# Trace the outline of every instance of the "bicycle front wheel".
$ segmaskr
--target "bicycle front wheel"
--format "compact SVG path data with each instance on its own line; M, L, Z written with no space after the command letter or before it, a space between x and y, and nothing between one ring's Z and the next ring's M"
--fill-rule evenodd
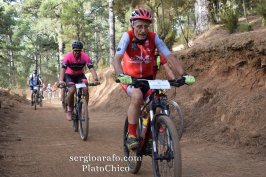
M182 172L181 167L181 152L179 143L178 134L174 125L173 121L168 116L164 115L160 115L157 118L155 125L155 133L156 137L155 140L156 148L157 152L154 152L155 148L153 148L153 155L152 160L154 176L156 177L160 176L161 177L181 177Z
M183 133L184 125L184 116L179 106L176 102L172 100L168 100L167 103L169 107L169 116L172 120L176 128L178 135L180 141L181 138Z
M36 111L37 107L37 103L38 99L37 101L38 98L36 93L34 93L34 108Z
M42 98L42 95L40 95L38 96L40 107L44 106L43 105Z
M79 104L79 114L78 112L79 120L79 131L81 139L85 141L87 138L89 130L89 122L88 107L87 103L85 99L81 99L80 103Z

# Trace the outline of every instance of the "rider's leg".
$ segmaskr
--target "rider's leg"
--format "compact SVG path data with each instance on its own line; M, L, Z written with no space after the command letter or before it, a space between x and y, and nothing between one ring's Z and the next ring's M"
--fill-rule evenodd
M74 107L74 95L76 90L74 86L75 85L71 86L67 89L69 89L68 100L68 108L66 118L68 120L72 120L72 114Z
M69 87L68 102L69 108L73 109L74 105L74 95L76 90L74 86L70 86L72 87Z
M89 99L88 86L85 88L83 88L83 94L85 95L85 99L88 104ZM86 78L85 74L83 74L79 76L79 82L81 82L87 84L88 82L87 78Z
M136 149L139 145L139 144L136 137L137 137L136 132L138 124L138 119L140 112L140 108L143 103L143 95L140 89L138 88L134 88L132 91L130 96L131 98L130 104L128 110L128 123L129 137L127 141L129 149Z

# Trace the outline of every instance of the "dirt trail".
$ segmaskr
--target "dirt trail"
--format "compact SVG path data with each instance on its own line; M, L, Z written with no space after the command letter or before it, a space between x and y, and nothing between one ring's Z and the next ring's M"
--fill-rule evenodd
M20 177L33 177L31 176L45 177L54 176L52 177L93 176L109 177L114 176L152 176L151 159L148 157L144 157L144 162L138 175L133 175L126 172L94 172L82 169L82 165L87 165L103 167L107 165L117 167L126 167L125 162L119 161L94 161L93 156L123 158L122 151L122 128L125 115L120 115L115 112L106 112L103 110L91 110L90 129L90 133L87 142L80 140L78 133L72 132L71 123L64 119L64 114L59 104L45 104L43 108L38 108L36 112L29 106L24 106L18 110L19 114L13 119L8 131L0 143L0 168L1 176ZM238 149L233 149L227 146L220 145L202 142L196 139L191 139L185 135L182 140L183 177L261 177L265 176L266 168L266 161L257 157L248 155ZM79 161L71 161L74 156L90 157L87 163L84 158Z

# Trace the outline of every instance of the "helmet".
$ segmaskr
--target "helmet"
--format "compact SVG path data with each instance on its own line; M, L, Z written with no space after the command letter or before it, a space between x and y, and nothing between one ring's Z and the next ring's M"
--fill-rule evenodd
M79 50L83 49L83 44L79 41L74 41L72 44L72 49L81 49Z
M34 70L33 73L36 74L37 74L37 70Z
M150 22L154 21L153 20L152 16L150 11L147 10L142 8L137 8L139 9L135 9L132 13L130 19L131 22L135 20L139 20L138 19L142 20L146 20Z
M52 86L50 85L52 84L48 83L48 87Z

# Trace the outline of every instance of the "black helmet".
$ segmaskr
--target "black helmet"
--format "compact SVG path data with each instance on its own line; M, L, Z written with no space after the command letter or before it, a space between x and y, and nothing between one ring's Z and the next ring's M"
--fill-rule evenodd
M81 49L79 50L83 49L83 44L79 41L74 41L72 44L72 49Z

